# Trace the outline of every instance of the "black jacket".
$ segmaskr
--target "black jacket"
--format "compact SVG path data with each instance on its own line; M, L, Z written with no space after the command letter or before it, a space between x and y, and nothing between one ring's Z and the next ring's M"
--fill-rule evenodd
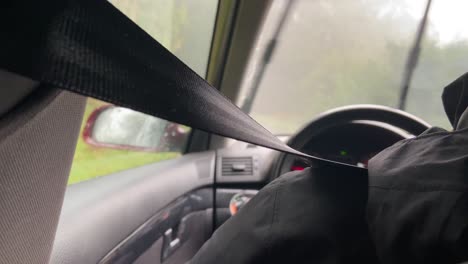
M452 124L459 129L451 133L435 127L415 138L401 141L378 154L369 162L369 171L332 165L312 167L301 172L294 172L284 175L267 185L237 214L220 227L194 258L191 263L316 263L456 263L468 260L468 127L459 126L461 116L468 103L468 91L464 87L466 75L446 87L443 98L447 113Z

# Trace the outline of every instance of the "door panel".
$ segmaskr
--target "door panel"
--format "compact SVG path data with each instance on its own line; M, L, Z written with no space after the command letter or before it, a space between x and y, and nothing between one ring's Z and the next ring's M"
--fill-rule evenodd
M167 251L163 248L171 242L166 242L166 237L159 238L152 246L133 262L135 264L156 264L164 262L166 264L178 264L185 263L192 258L210 236L212 231L212 209L207 209L207 210L195 212L188 215L180 222L183 227L179 226L179 233L181 233L180 229L183 228L183 235L178 236L182 241L179 247L169 255L164 256Z
M161 210L139 227L130 235L107 254L98 264L133 263L143 255L160 256L156 259L153 259L151 263L158 263L163 262L177 255L190 259L198 249L192 250L186 246L191 244L193 248L198 243L200 247L209 236L212 230L212 208L213 202L211 189L205 188L190 193L179 198ZM158 252L147 252L153 250L153 244L162 239L162 245ZM185 249L188 252L179 253Z
M179 158L132 169L69 186L66 193L50 263L71 264L97 263L144 224L170 205L182 199L195 199L189 193L203 187L212 185L214 177L215 152L210 151L201 153L185 155ZM181 213L174 222L177 223L190 213L206 210L214 204L205 198L206 203L198 204L196 209L186 213ZM197 240L201 238L192 236L187 239L189 245L191 239ZM176 251L183 250L182 246ZM213 193L208 191L209 195ZM154 263L158 263L155 259Z

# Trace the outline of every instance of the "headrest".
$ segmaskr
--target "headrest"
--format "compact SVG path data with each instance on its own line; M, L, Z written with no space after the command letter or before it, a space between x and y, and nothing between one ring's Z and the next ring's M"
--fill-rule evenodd
M0 117L6 113L34 90L38 86L38 82L32 80L10 72L2 70L0 70Z

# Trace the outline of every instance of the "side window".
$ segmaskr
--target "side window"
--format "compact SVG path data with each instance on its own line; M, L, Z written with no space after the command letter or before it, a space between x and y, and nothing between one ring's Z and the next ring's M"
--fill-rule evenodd
M180 156L185 151L190 128L169 122L120 107L115 106L93 99L88 99L84 118L68 183L72 184L124 170ZM218 0L109 0L109 2L200 75L204 77L206 72L217 10Z
M77 145L68 184L72 184L120 171L160 161L178 157L184 152L190 132L190 128L129 109L112 105L95 99L89 98L87 102L79 139Z

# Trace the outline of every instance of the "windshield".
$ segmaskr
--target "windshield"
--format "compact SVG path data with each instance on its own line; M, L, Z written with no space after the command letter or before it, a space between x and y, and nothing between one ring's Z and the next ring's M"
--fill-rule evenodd
M354 1L308 0L296 0L287 14L285 22L278 37L274 50L257 84L255 80L255 73L261 65L270 42L279 25L288 1L276 0L271 7L250 62L242 87L241 94L238 104L249 111L252 116L268 129L277 134L291 134L322 112L336 107L353 104L376 104L397 107L399 99L403 73L408 54L414 42L416 32L426 6L426 0L358 0ZM465 14L468 9L468 1L460 0L433 0L428 19L418 63L411 81L405 110L424 119L432 125L449 128L449 124L445 116L441 100L442 89L449 83L468 70L468 31L465 26L468 22L468 18Z

